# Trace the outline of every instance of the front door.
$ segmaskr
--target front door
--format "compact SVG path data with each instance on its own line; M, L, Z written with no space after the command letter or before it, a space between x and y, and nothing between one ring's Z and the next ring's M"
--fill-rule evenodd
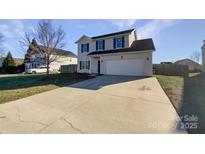
M100 60L98 60L98 74L100 74Z

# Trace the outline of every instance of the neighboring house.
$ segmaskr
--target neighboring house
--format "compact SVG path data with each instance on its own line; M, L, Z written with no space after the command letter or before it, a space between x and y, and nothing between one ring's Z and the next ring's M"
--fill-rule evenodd
M171 62L162 62L159 64L174 64Z
M23 58L13 58L16 64L16 65L20 65L23 64L24 60ZM6 57L1 57L0 60L0 67L2 67L2 64L5 58Z
M205 72L205 40L203 40L203 44L201 48L202 52L202 71Z
M174 64L181 65L187 65L189 69L190 72L197 71L201 71L202 70L202 66L198 63L194 61L187 58L188 59L184 59L176 61Z
M56 49L55 54L51 55L56 57L56 60L50 63L50 70L53 71L58 71L60 70L60 66L62 65L77 64L77 56L73 53L70 51L68 51L60 49ZM45 57L41 52L37 53L38 52L30 52L32 53L29 58L26 59L25 64L25 70L32 68L38 68L40 66L46 66L46 62ZM43 50L43 48L44 47L40 46L40 49Z
M78 67L77 69L79 73L87 73L117 75L123 75L146 76L152 76L152 53L155 49L152 39L148 39L138 40L135 29L129 29L131 30L122 31L93 37L89 37L84 35L78 40L76 42L78 46Z

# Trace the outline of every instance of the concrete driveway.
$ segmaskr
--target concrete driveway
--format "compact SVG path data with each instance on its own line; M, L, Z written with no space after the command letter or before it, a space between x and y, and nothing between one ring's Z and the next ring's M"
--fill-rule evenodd
M3 133L186 133L186 131L179 129L180 124L178 115L156 79L155 77L146 78L119 76L99 76L95 78L77 83L67 87L60 88L15 101L0 105L0 132Z

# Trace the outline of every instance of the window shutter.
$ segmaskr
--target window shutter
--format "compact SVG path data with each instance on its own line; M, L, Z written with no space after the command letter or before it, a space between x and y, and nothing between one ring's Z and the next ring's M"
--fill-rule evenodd
M124 48L124 35L122 38L122 48Z
M87 43L87 52L89 52L89 43Z
M88 70L90 70L90 61L88 61Z
M98 41L96 41L96 51L98 51Z
M105 50L105 40L103 40L103 50Z
M83 44L81 44L81 51L83 54Z
M82 67L82 61L80 61L80 71Z
M113 41L113 46L115 50L116 47L116 38L114 38Z

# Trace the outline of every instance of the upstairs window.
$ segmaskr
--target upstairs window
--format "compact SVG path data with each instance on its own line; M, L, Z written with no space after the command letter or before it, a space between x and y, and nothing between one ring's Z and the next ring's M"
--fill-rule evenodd
M85 43L87 44L82 44L81 47L81 51L82 53L89 52L89 43Z
M114 44L114 49L117 48L124 48L124 37L118 37L114 38L114 42L113 40Z
M105 41L103 40L97 40L96 43L96 51L103 50L104 50L105 46Z

